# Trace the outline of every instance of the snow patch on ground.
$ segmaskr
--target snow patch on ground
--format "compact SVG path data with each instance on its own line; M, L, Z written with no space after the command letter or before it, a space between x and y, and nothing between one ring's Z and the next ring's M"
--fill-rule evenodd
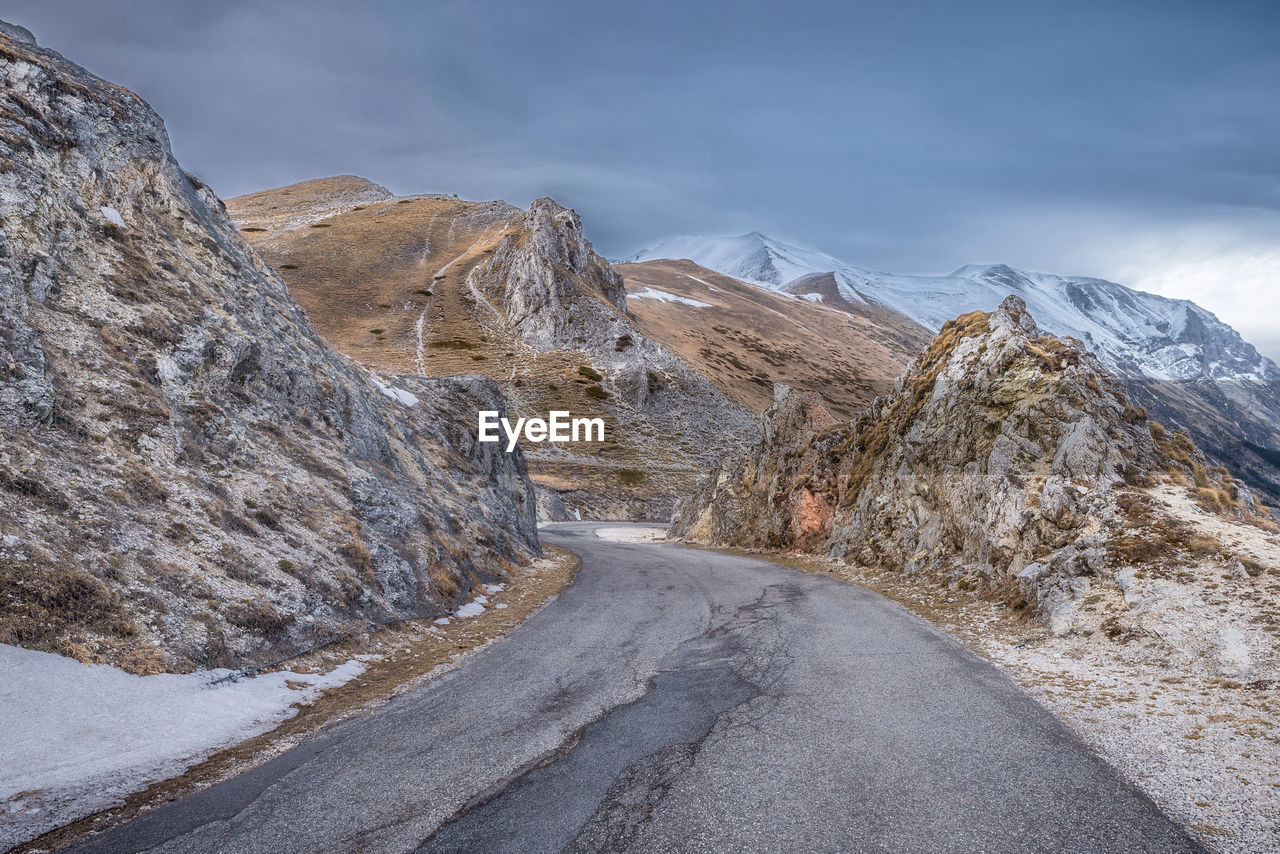
M717 291L720 290L708 282L698 277L687 274L680 274L688 278L702 284L712 291Z
M418 397L408 391L384 384L376 376L372 380L374 384L383 395L404 405L412 407L418 403Z
M314 699L321 691L343 684L364 672L364 661L353 659L324 675L278 672L211 685L212 680L233 673L229 669L190 674L133 675L107 665L87 665L62 656L0 644L0 721L4 722L4 746L0 753L0 850L78 818L109 807L152 782L174 776L218 749L269 730L297 712L294 705Z
M640 526L628 526L626 527L603 527L595 529L595 534L598 538L620 543L645 543L666 542L666 528L661 526L644 527Z
M632 294L628 294L628 298L637 299L652 299L664 302L678 303L694 307L710 307L710 304L689 298L648 287L644 290Z
M124 228L126 224L122 216L118 210L113 207L107 206L101 206L100 211L106 220L111 224L119 228Z
M467 618L482 615L485 609L484 602L478 601L485 597L477 597L477 599L460 606L455 615L461 618Z

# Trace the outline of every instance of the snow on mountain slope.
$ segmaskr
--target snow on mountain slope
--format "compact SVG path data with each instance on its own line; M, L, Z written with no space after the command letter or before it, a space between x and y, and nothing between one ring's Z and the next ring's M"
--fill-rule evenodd
M1163 381L1220 380L1280 381L1280 369L1213 314L1187 300L1176 300L1135 290L1102 279L1060 276L1019 271L1005 265L965 266L947 276L910 276L882 273L850 265L824 253L795 247L756 233L723 238L688 235L671 238L626 260L633 261L686 258L718 272L775 290L803 294L813 290L794 281L819 272L833 275L841 297L850 302L879 304L895 310L936 331L948 319L972 310L992 311L1010 293L1022 297L1042 327L1053 335L1077 337L1107 365L1127 375Z
M676 236L618 262L627 263L666 259L689 259L705 267L740 280L781 291L787 283L810 273L836 271L848 266L826 254L789 245L755 232L736 237L710 238L694 235ZM864 301L850 290L849 299L858 302ZM860 274L868 271L856 270Z

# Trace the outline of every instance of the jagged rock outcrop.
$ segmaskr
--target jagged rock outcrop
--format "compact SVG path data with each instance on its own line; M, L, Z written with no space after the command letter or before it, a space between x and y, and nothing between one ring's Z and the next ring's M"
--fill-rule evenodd
M1209 472L1184 436L1179 444L1182 461L1140 408L1132 406L1101 364L1074 340L1041 335L1020 298L1011 296L992 314L976 312L949 322L888 395L879 399L856 421L834 426L815 396L784 395L766 415L763 436L743 457L727 463L676 510L672 533L699 542L821 551L838 560L891 567L909 573L973 574L994 586L1017 584L1051 622L1059 604L1081 594L1079 578L1098 572L1106 563L1107 523L1114 515L1117 489L1143 485L1169 465L1184 465L1207 477ZM1229 501L1243 507L1251 501L1247 492L1216 472L1214 489L1227 488Z
M775 402L761 417L756 440L743 454L725 462L714 474L700 481L694 494L678 504L671 524L671 535L690 541L764 549L816 547L828 534L834 507L831 501L816 497L811 483L823 461L817 440L839 424L816 392L800 392L780 384L775 387Z
M487 261L473 268L467 282L492 303L497 304L504 319L526 342L543 349L554 349L567 345L589 346L608 337L607 330L618 324L618 314L626 311L626 296L622 278L596 254L582 233L582 223L576 212L565 208L548 198L535 199L519 224L505 236Z
M638 450L641 464L636 469L651 488L621 504L591 488L558 496L596 518L651 518L668 515L678 493L692 480L653 464L666 459L683 468L708 465L727 450L737 448L754 420L749 411L685 361L639 331L627 311L623 279L585 240L577 214L546 198L534 201L528 212L505 233L488 260L470 269L465 281L476 303L487 308L480 317L490 339L516 341L539 352L580 353L590 363L584 376L595 378L597 406L616 424L613 433ZM507 390L517 404L527 398L527 391L513 387Z
M621 400L644 412L670 411L681 406L732 413L730 421L739 421L746 411L660 344L639 333L626 312L626 293L622 278L606 260L596 254L582 233L582 224L576 213L547 198L535 200L521 220L504 236L488 260L471 269L466 281L472 292L492 310L490 321L501 330L540 350L576 350L590 356L594 368L608 371L607 387Z
M382 620L444 610L477 579L493 580L537 552L533 492L521 456L474 444L475 410L505 408L497 383L480 377L426 379L376 376L323 344L281 280L240 237L215 194L174 162L161 119L138 97L5 30L0 43L0 429L0 641L112 662L140 671L257 662Z

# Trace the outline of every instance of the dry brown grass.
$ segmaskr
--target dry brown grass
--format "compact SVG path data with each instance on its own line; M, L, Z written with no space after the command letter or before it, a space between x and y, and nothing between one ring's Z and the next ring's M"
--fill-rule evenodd
M1026 345L1025 352L1036 361L1042 370L1053 372L1061 371L1070 366L1079 364L1081 351L1058 338L1051 336L1042 336L1031 340Z
M1126 407L1122 414L1122 419L1127 423L1132 424L1147 420L1149 416L1144 407L1136 407L1131 405Z
M90 662L118 661L130 672L158 672L163 662L163 656L151 646L137 642L138 628L125 601L111 585L62 559L31 547L32 557L25 561L0 557L0 642L71 657Z
M856 450L851 470L842 488L842 503L846 506L854 504L870 476L876 462L902 434L919 412L955 348L965 338L984 334L990 331L990 313L972 312L947 322L924 353L916 360L910 387L910 394L898 399L892 409L877 419L866 416L859 420L850 438L835 446L836 455L843 457Z
M807 300L793 299L744 284L689 262L664 260L617 266L632 294L650 288L708 303L700 308L648 299L629 299L628 307L641 331L686 360L719 389L758 413L772 404L774 382L821 394L838 418L854 419L876 396L886 393L911 359L927 345L929 332L898 315L880 313L872 307L849 305L847 313ZM630 339L620 338L615 346L619 351L633 345Z
M333 216L308 227L280 233L248 232L245 236L285 278L289 288L323 336L338 349L378 369L401 373L415 372L416 321L425 311L424 336L434 355L453 349L483 349L482 333L464 294L465 275L484 255L483 250L499 239L505 226L500 217L485 219L482 204L442 198L401 199L407 204L376 203ZM229 209L269 219L273 211L298 211L325 198L325 182L309 182L305 187L267 192L229 201ZM448 369L438 357L424 366L430 375L467 372ZM444 276L436 280L436 273L452 262ZM332 182L339 191L346 184ZM371 328L384 331L370 336Z

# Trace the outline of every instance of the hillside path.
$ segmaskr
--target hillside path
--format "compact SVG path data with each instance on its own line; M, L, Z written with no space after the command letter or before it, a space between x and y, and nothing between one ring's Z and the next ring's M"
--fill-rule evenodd
M75 851L237 852L532 852L591 851L682 852L1069 851L1082 852L1199 851L1197 844L1000 672L897 605L865 589L761 560L667 545L624 544L596 538L593 523L568 523L544 528L544 539L580 554L584 563L574 583L551 605L458 668L366 715L343 722L256 769L82 843Z

